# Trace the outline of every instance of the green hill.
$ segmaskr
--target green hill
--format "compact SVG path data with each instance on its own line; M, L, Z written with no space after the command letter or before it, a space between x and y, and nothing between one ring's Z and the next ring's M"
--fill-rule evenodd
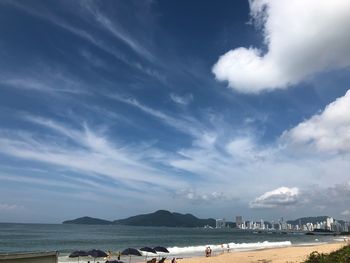
M95 218L84 216L86 217L76 218L78 219L64 221L63 224L81 224L98 225L108 225L113 223L111 221Z
M164 210L160 210L153 213L134 216L125 219L117 220L112 223L121 225L144 226L157 226L178 227L202 227L206 225L215 226L215 219L200 219L190 214L171 213L171 212Z
M215 227L215 219L200 219L190 214L171 213L171 212L164 210L159 210L153 213L145 214L134 216L127 218L113 221L109 221L96 218L86 217L79 218L72 220L64 221L63 224L100 224L104 225L109 224L123 225L138 226L154 226L177 227L203 227L207 225Z

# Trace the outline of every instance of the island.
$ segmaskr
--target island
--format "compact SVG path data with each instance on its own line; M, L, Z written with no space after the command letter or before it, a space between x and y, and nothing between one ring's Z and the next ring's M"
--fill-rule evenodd
M191 214L183 214L174 212L170 212L166 210L159 210L153 213L143 214L134 216L122 219L111 221L96 218L88 217L83 217L72 220L68 220L63 222L63 224L87 224L94 225L98 224L103 225L118 225L141 226L146 226L169 227L201 227L208 226L215 227L215 219L210 218L208 219L202 219L198 218Z

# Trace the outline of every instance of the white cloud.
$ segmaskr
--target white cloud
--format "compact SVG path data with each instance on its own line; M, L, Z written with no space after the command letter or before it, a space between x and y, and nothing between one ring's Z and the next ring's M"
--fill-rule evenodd
M250 202L250 207L253 208L272 208L288 206L296 204L298 202L299 190L297 187L291 188L285 187L281 187L274 190L270 191L269 191L258 197L254 200L255 201Z
M264 90L270 90L278 88L285 88L290 85L295 84L316 73L350 66L350 2L346 0L323 1L315 0L292 1L286 0L250 0L251 15L254 21L263 26L263 32L267 49L266 53L257 48L246 48L242 47L232 50L221 56L213 68L213 72L219 81L227 81L230 87L244 93L258 93Z
M350 89L343 97L339 98L327 106L324 111L299 124L292 129L283 133L282 138L287 144L306 146L309 146L321 152L332 153L350 153Z
M243 137L241 138L236 138L232 140L226 145L226 149L228 153L230 153L233 157L239 159L237 158L248 160L252 160L256 154L255 144L253 143L251 138L249 137Z
M23 207L15 204L0 203L0 211L4 211L5 212L17 210L23 209Z
M183 105L187 105L193 101L193 95L191 94L187 94L183 96L178 95L174 93L171 93L170 96L171 100L175 102L176 103Z
M350 216L350 209L346 209L348 210L344 210L341 214L341 215L346 216Z
M113 21L101 12L96 4L95 6L92 1L84 1L81 6L90 13L94 20L103 28L110 33L115 37L123 42L133 50L140 55L152 61L155 60L153 56L146 48L141 45L134 39L129 35L128 36L127 31L123 30L121 26L115 21Z
M195 190L191 189L185 189L178 191L175 196L179 198L182 198L192 203L199 204L211 202L220 201L227 199L223 193L221 192L215 192L217 191L206 193L197 193Z
M31 15L39 18L49 22L56 26L61 28L82 39L88 42L98 48L109 54L116 59L132 67L134 67L144 71L144 73L149 74L149 72L139 67L140 64L129 58L122 52L114 47L113 44L110 44L97 35L92 32L95 32L93 28L89 28L89 30L86 30L82 27L78 27L72 25L55 13L51 12L48 8L38 9L20 2L11 1L7 3ZM135 44L131 47L132 42L131 37L129 40L126 36L122 40L122 36L117 39L121 40L134 50L137 49L139 54L142 54L141 46L139 47ZM105 29L109 31L111 26L110 21L101 21L101 25L106 27ZM71 7L70 10L78 10L75 8ZM81 16L81 18L86 18L86 16ZM152 55L150 55L145 53L147 57ZM90 22L91 18L86 21ZM116 30L114 33L117 34ZM75 13L76 15L80 13Z
M47 129L47 136L42 136L38 139L35 133L30 133L23 131L9 132L5 130L0 130L0 152L8 155L27 160L49 164L75 171L81 172L87 175L100 176L106 176L131 187L135 189L142 189L146 183L173 189L176 186L187 185L182 181L178 180L171 176L168 176L163 172L144 159L146 157L150 158L148 151L140 146L137 151L134 146L131 150L125 145L121 146L111 142L107 137L97 132L90 129L87 125L83 125L83 129L74 129L68 126L51 120L30 116L26 119ZM74 144L68 143L70 139Z
M180 118L175 117L153 108L147 106L141 103L134 98L130 97L121 96L117 94L109 96L109 97L116 100L130 105L137 108L147 114L156 118L160 120L167 125L176 129L191 136L201 138L203 133L204 135L207 129L196 119L190 116L184 116Z
M82 94L89 94L89 91L84 87L84 83L79 79L75 78L63 71L59 71L52 69L47 65L40 65L34 69L36 70L28 70L28 72L18 73L20 72L12 73L4 73L0 78L0 84L9 87L16 89L28 90L32 91L45 92L52 95L59 93ZM40 74L36 73L40 71Z

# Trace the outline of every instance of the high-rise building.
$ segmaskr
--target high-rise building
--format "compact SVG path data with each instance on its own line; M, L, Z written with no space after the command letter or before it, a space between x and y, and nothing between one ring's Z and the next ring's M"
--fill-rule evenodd
M242 229L243 221L243 220L242 216L236 216L236 221L235 219L236 225L236 227Z
M332 228L333 222L334 224L334 219L332 217L328 217L326 220L326 228L327 230L331 230Z
M225 219L216 219L216 228L222 228L226 227L226 223Z
M261 218L260 225L260 229L264 230L265 228L264 220L262 219Z

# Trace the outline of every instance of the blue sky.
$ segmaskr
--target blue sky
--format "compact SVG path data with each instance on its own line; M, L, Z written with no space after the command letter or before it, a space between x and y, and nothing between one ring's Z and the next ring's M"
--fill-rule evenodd
M301 216L326 214L345 219L350 216L350 210L346 201L350 196L349 163L350 143L350 95L347 91L350 85L350 36L348 32L350 7L346 0L337 0L333 5L312 0L292 3L273 0L223 1L63 1L1 1L0 9L0 221L35 222L55 222L86 215L110 219L115 219L159 209L192 213L200 217L224 217L230 219L237 215L254 219L295 218Z

